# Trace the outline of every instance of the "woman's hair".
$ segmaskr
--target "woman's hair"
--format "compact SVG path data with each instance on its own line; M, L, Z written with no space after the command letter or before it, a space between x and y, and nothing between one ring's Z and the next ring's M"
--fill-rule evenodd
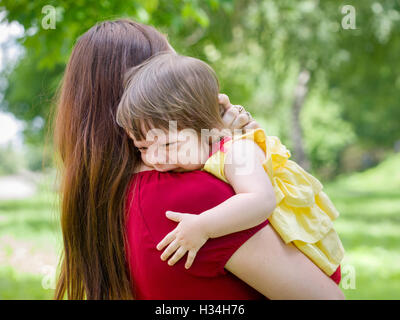
M191 128L201 135L201 129L214 129L221 130L224 126L221 116L220 106L218 101L219 83L214 70L206 63L198 59L179 55L173 52L162 52L155 55L138 66L132 68L126 73L124 84L125 90L117 110L117 123L126 130L129 134L138 139L145 139L145 131L151 128L168 130L170 121L176 121L177 129Z
M116 122L116 110L123 92L123 76L128 69L141 63L158 52L171 50L166 37L151 26L147 26L130 20L103 21L92 27L78 39L68 62L59 94L54 127L54 140L60 167L61 224L64 248L60 263L61 269L55 292L56 299L89 299L125 299L134 298L133 284L130 279L126 256L127 251L125 238L126 194L130 180L140 158L131 140L124 131Z

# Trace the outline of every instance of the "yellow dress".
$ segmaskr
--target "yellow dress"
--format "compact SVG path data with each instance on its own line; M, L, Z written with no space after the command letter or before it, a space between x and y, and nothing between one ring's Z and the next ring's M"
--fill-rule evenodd
M344 257L344 249L338 235L334 229L332 221L340 215L326 194L322 191L323 186L317 179L308 173L293 161L289 160L290 152L280 141L277 137L266 135L263 129L256 129L242 135L235 136L224 144L225 149L216 151L207 161L203 169L224 181L228 183L224 174L225 152L234 141L241 139L251 139L257 143L266 154L263 166L271 181L275 192L277 205L269 220L271 224L285 242L292 243L307 256L321 269L329 276L335 272Z

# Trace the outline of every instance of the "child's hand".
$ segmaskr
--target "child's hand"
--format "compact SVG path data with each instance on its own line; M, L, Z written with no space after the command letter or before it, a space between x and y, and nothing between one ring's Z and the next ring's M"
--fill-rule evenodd
M157 250L162 250L166 245L170 244L164 251L161 256L161 260L166 260L171 254L175 252L171 259L169 259L168 264L172 266L188 252L187 260L185 266L186 269L190 268L198 251L209 238L200 222L202 218L198 215L173 212L167 211L165 216L174 221L179 222L178 226L164 237L157 245Z

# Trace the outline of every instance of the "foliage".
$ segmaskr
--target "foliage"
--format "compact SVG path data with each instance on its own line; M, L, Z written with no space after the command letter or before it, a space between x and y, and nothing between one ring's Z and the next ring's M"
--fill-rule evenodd
M304 130L305 143L306 150L313 162L313 169L318 172L323 177L330 177L337 173L337 164L340 158L342 150L355 141L356 137L353 130L353 127L340 116L342 110L341 106L312 92L304 108L302 115L302 122Z
M9 85L5 92L4 108L28 122L25 135L30 143L41 143L48 122L50 105L72 47L78 37L98 21L126 17L153 25L168 35L170 42L178 52L203 59L214 67L220 79L221 91L227 93L235 104L245 105L255 116L265 122L267 131L278 135L291 147L291 107L298 73L305 68L310 72L309 92L302 115L302 122L305 139L305 148L314 168L326 172L338 172L341 152L351 143L363 145L369 148L383 147L389 149L400 139L399 77L397 71L400 67L397 53L400 49L400 2L393 0L378 2L371 0L352 3L356 11L356 29L344 29L341 24L344 14L340 11L347 2L332 0L319 1L315 0L235 0L139 0L133 1L85 0L75 1L55 0L21 1L2 0L0 6L6 10L5 20L19 22L25 27L25 36L19 40L26 53L17 66L7 78ZM56 29L44 29L41 25L43 5L53 5L57 10ZM309 102L316 96L324 98L322 103Z
M11 144L4 146L0 146L0 175L11 174L17 173L23 164L22 157L21 153L16 152L13 148Z

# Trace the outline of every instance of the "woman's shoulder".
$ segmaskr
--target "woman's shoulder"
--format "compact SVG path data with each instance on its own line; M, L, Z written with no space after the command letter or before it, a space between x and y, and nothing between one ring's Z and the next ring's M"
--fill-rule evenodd
M216 206L235 194L231 186L208 173L203 171L195 171L180 173L166 172L144 171L135 175L137 183L134 201L136 210L131 211L130 226L138 226L140 221L144 227L140 229L136 228L132 234L139 238L143 235L144 230L151 236L152 242L150 246L155 246L162 238L176 227L176 222L166 218L165 212L169 210L182 213L199 214ZM231 256L243 243L268 222L265 222L259 226L217 238L211 239L199 250L194 265L188 270L184 269L182 264L180 271L198 277L213 277L226 274L224 267L227 261Z
M183 172L160 172L156 170L146 170L134 173L132 177L132 181L136 181L141 184L147 184L151 185L156 184L160 186L176 183L176 187L178 187L190 184L197 185L199 188L203 185L210 187L210 184L216 187L220 185L222 186L227 184L220 181L208 173L202 170L198 170Z
M136 194L140 197L140 202L161 203L165 206L172 205L176 206L180 205L183 207L199 207L216 205L234 195L234 191L230 185L216 178L212 175L206 172L199 170L187 172L159 172L155 170L148 170L134 174L132 186L137 186L139 193Z

